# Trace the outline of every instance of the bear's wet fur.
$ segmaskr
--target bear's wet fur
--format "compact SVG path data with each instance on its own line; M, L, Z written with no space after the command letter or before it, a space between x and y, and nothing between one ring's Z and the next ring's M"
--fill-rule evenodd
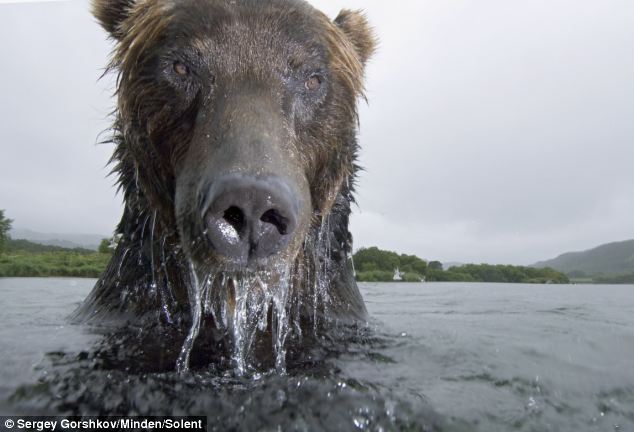
M374 36L361 12L344 10L333 21L301 0L93 0L93 14L116 43L109 68L118 74L116 94L118 101L111 137L115 149L111 160L124 201L123 216L116 230L118 243L107 269L74 317L82 322L124 322L149 336L162 338L160 357L172 365L194 320L194 298L205 282L210 290L226 290L227 307L236 307L239 280L250 279L258 289L286 281L283 309L289 312L293 332L300 333L334 322L353 322L366 319L366 310L356 284L351 263L352 240L348 225L357 169L357 100L363 96L364 67L375 46ZM219 231L226 248L215 243L205 202L217 184L235 178L247 183L286 184L282 187L293 202L292 233L287 233L288 218L275 212L267 225L279 243L273 246L249 238L240 253L229 252L233 238ZM191 360L228 349L227 330L220 330L218 314L202 314L199 335ZM224 214L222 229L228 227L235 238L242 232L244 214L238 209L238 216ZM255 346L270 343L270 336L254 342Z

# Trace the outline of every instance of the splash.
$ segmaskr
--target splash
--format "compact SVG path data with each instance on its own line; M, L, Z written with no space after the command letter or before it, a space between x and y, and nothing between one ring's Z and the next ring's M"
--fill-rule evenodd
M327 321L330 302L330 226L328 217L324 219L319 228L306 238L303 258L292 264L282 263L273 266L269 269L251 272L243 271L228 271L204 272L190 261L191 282L188 286L192 318L191 325L176 364L177 371L182 372L189 370L189 359L205 315L211 318L215 327L231 339L231 361L236 374L242 376L258 368L257 350L259 340L271 340L271 349L274 355L275 370L283 375L286 371L287 342L291 333L296 333L297 338L301 340L301 310L312 311L313 331L317 334L319 322ZM294 289L293 280L300 281L303 288Z
M201 301L202 291L194 266L190 262L190 271L192 279L191 283L188 285L191 309L192 311L192 324L189 333L186 338L177 361L176 366L177 372L186 372L189 368L189 360L192 348L199 332L201 319Z
M331 299L329 294L330 282L330 270L331 255L330 245L331 241L330 220L329 216L323 219L319 230L308 238L307 241L314 243L313 254L312 258L313 264L313 270L312 279L309 274L307 282L312 285L313 333L317 333L320 320L320 311L322 314L322 320L325 321L329 320L328 311Z
M291 272L289 266L278 266L273 270L250 273L238 272L224 272L212 273L200 278L195 265L191 263L192 284L189 292L192 314L192 323L178 358L176 368L180 373L189 370L189 358L200 329L203 316L211 316L216 327L231 337L232 342L231 361L236 373L243 376L254 368L253 364L254 350L258 336L270 331L276 371L284 374L286 353L285 342L291 327L288 310Z

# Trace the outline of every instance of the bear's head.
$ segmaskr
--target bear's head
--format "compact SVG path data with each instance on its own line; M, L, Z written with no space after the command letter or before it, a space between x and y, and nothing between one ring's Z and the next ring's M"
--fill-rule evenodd
M117 106L112 138L116 146L112 160L124 197L124 213L117 229L120 240L108 268L75 316L85 321L118 315L134 320L157 319L175 332L183 345L176 365L185 369L199 330L209 336L203 338L213 352L221 352L227 340L240 369L253 345L268 340L273 344L276 364L283 364L286 335L293 329L318 328L317 323L338 322L365 317L365 308L354 279L350 258L352 247L348 224L356 166L357 99L363 95L364 66L374 48L374 37L361 13L343 10L333 22L302 0L93 0L94 14L116 43L109 69L117 72ZM166 342L165 352L173 352L173 344ZM182 329L191 328L183 343Z
M128 204L140 193L143 197L143 205L157 212L156 224L173 235L196 266L240 271L270 268L296 259L311 229L329 215L342 192L348 195L355 170L357 98L362 95L364 65L374 48L374 39L362 14L345 10L333 21L300 0L94 0L94 15L116 41L111 67L118 71L118 115L116 128L121 135L115 157Z

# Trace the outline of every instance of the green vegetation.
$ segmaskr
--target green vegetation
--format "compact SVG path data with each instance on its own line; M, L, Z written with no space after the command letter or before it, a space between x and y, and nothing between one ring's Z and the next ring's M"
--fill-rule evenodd
M420 282L427 270L427 263L423 260L413 255L397 254L396 252L379 250L377 247L360 248L353 256L356 273L356 277L358 281L374 282L393 282L394 272L397 268L400 270L403 281L414 282Z
M429 270L438 271L442 271L443 269L442 263L438 261L431 261L428 266L429 268Z
M550 268L537 268L518 266L505 265L473 264L469 264L457 267L453 267L445 271L432 270L428 271L426 280L431 281L454 281L477 282L529 283L551 283L564 284L570 282L568 277L562 273Z
M99 245L98 250L99 253L112 255L113 251L111 247L111 241L108 239L102 239Z
M634 240L626 240L628 241L615 242L601 245L592 249L580 252L571 252L563 254L553 259L536 263L533 267L550 267L567 274L574 280L584 280L588 278L593 279L601 274L613 276L614 275L634 274Z
M46 245L31 242L31 241L20 239L15 239L8 238L6 242L6 246L5 250L8 252L29 252L33 253L52 252L75 252L81 254L88 254L95 253L94 250L83 248L65 248L60 246Z
M587 273L582 270L573 270L568 275L549 267L542 268L505 265L469 264L443 270L443 264L438 261L427 262L416 256L381 250L376 247L361 248L353 255L357 281L372 282L392 282L397 268L402 282L439 281L469 282L538 283L569 283L571 278L573 282L613 284L624 283L634 283L634 272L631 271L634 254L624 257L633 241L605 245L588 252L609 250L612 257L616 254L621 257L619 262L629 268L630 272L612 273ZM83 248L70 249L57 246L42 245L25 240L13 240L7 235L13 221L5 217L4 211L0 209L0 277L32 277L37 276L100 277L112 255L112 240L103 239L97 251Z
M444 270L441 261L431 261L427 263L423 260L413 255L400 255L395 252L381 250L376 247L359 249L353 256L357 280L365 282L392 282L396 268L401 272L401 280L407 282L420 282L423 278L427 281L480 282L531 283L569 283L568 277L564 274L550 268L537 268L505 265L469 264Z
M619 242L607 243L586 251L565 253L553 259L536 263L534 266L539 268L548 266L566 274L573 283L619 284L634 284L634 240L628 240Z
M0 209L0 254L2 254L5 248L6 243L8 239L8 233L11 228L12 220L5 217L4 210Z
M5 254L0 255L0 277L50 277L55 276L78 277L99 277L106 267L111 255L80 248L72 249L67 249L55 246L42 245L23 240L13 240L9 238L6 242Z
M634 284L634 273L627 274L605 275L597 275L593 277L590 282L600 284Z

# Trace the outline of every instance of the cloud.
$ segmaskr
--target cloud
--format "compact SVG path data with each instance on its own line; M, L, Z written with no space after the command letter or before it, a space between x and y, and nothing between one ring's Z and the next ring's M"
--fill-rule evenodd
M368 69L370 106L361 109L362 164L366 169L359 182L359 215L352 219L358 246L376 245L449 260L527 263L578 248L587 248L603 242L634 237L634 228L619 211L612 211L614 202L625 202L621 210L631 207L634 179L628 167L634 153L633 147L634 85L628 77L634 70L634 58L626 54L634 49L634 30L628 23L634 16L634 6L621 2L534 2L521 4L491 1L474 3L458 2L419 2L417 8L390 12L388 4L368 4L366 9L382 38L381 49ZM366 215L384 215L380 223Z
M112 82L108 78L99 81L110 47L88 11L88 2L67 2L0 5L0 57L4 60L0 74L0 92L3 96L0 106L0 117L4 119L0 128L4 164L0 176L0 204L15 221L15 226L54 232L93 232L106 235L112 231L120 214L120 200L115 197L112 178L106 178L108 171L106 165L113 148L106 145L96 145L98 134L109 126L107 115L112 109Z
M379 50L367 67L369 105L361 104L361 163L366 169L359 178L358 203L351 225L357 247L374 245L431 259L456 261L528 263L567 251L634 237L634 228L628 218L634 208L631 162L634 158L634 55L634 3L621 0L575 0L511 2L501 0L467 1L403 0L396 5L376 0L312 1L334 19L341 8L364 9L381 40ZM113 148L96 144L98 134L108 127L114 77L99 80L111 47L83 1L58 2L0 5L0 53L4 67L0 70L2 167L0 174L0 205L18 226L42 231L110 233L121 215L121 205L105 167Z

